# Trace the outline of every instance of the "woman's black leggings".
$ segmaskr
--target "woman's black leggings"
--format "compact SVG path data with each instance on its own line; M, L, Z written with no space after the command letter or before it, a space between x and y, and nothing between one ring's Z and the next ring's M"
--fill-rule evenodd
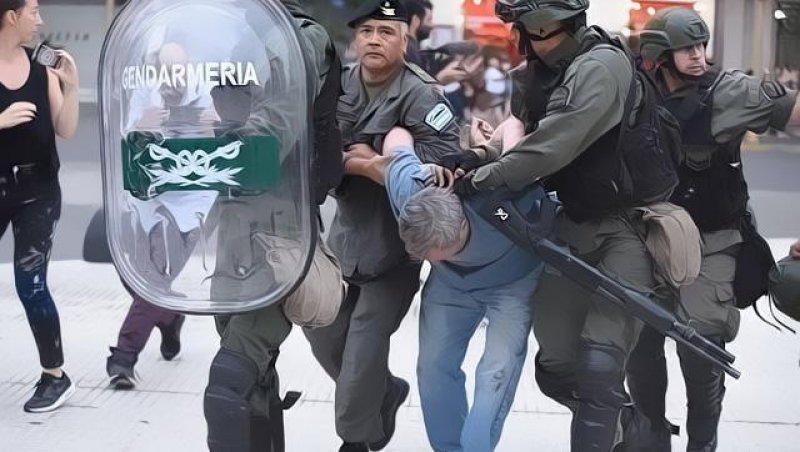
M47 285L47 272L55 229L61 213L61 193L59 183L55 180L39 186L34 190L24 190L27 194L5 187L0 187L0 239L4 234L11 223L14 237L14 269L16 290L22 302L38 348L41 366L45 368L57 368L63 366L63 353L62 349L59 316Z

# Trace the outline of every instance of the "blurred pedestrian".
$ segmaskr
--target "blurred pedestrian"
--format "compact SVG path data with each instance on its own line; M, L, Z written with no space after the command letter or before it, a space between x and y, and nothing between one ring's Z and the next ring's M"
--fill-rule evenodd
M185 266L203 231L195 221L176 222L177 218L207 218L218 193L208 190L182 191L162 193L150 199L131 199L130 203L137 215L131 215L129 235L139 249L134 254L138 268L147 269L151 284L169 287ZM111 354L107 359L106 369L113 389L133 389L136 383L134 367L154 328L159 328L162 338L160 350L164 360L172 360L180 351L180 331L185 319L183 315L151 304L123 283L133 299L131 307L121 327L116 346L110 347ZM157 90L143 91L132 100L134 114L139 114L129 120L133 130L128 137L140 137L155 131L167 137L180 136L186 133L182 128L187 124L199 124L200 135L213 135L213 108L210 95L200 93L196 86L162 84ZM156 57L159 65L185 64L189 57L182 45L168 41L158 51Z
M0 238L12 223L15 247L14 262L15 285L26 312L36 342L43 371L32 397L23 405L26 412L45 412L58 408L74 393L74 386L62 368L64 361L59 316L47 284L47 271L55 228L61 212L61 194L58 176L59 163L55 137L69 138L76 132L79 112L77 67L73 59L66 51L45 48L47 56L38 61L33 58L33 51L22 45L34 39L43 22L39 13L38 0L0 0L0 113L0 144Z
M793 244L790 248L790 256L795 259L800 259L800 240L799 240Z

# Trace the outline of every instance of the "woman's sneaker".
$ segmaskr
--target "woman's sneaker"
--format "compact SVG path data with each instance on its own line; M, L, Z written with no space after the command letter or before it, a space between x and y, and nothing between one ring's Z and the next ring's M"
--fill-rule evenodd
M60 379L46 373L42 373L41 377L36 386L33 396L24 404L24 411L35 413L46 412L54 410L64 404L74 392L75 388L68 376L65 372Z

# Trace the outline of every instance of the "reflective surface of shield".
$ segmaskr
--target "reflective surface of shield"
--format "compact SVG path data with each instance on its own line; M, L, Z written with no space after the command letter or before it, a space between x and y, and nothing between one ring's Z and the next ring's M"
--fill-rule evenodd
M112 257L124 282L142 297L159 306L188 313L221 313L242 312L273 304L288 295L305 275L316 236L316 216L312 214L310 188L309 87L300 39L293 19L277 0L133 0L122 10L108 33L101 58L100 98L106 225Z

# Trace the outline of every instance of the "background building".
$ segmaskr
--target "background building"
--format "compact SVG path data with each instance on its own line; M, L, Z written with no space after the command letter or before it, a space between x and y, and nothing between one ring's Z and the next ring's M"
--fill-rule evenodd
M629 35L642 26L646 19L659 8L678 4L695 8L711 26L713 37L709 53L716 62L727 68L740 68L766 78L778 78L787 70L796 72L800 65L800 0L592 0L588 13L590 22L598 24L610 30ZM39 37L71 51L78 61L81 80L81 99L85 102L95 102L96 94L98 62L106 29L116 10L125 0L40 0L42 15L46 23ZM503 45L505 27L493 16L494 0L432 0L436 27L429 44L433 47L468 36L488 34L494 45ZM305 0L304 5L323 22L339 42L345 44L352 34L344 25L349 13L362 0Z

